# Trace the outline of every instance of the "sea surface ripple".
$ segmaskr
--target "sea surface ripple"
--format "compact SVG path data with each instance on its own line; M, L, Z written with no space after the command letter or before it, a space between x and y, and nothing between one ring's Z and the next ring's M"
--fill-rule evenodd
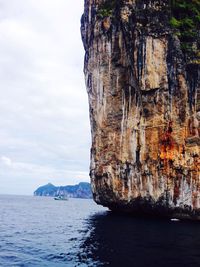
M10 196L0 195L0 266L8 266L33 267L31 266L52 267L100 266L147 267L153 267L157 266L162 267L187 267L200 266L200 223L188 222L173 222L169 220L161 220L136 218L113 214L106 209L95 204L92 200L78 199L69 199L69 201L56 201L52 198L44 197Z

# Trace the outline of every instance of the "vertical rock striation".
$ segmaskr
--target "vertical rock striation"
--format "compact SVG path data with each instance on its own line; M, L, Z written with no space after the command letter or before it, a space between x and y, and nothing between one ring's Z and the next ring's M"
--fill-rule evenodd
M90 109L91 130L92 134L91 165L90 173L94 198L96 202L112 209L129 212L183 218L200 219L200 96L199 79L199 65L195 62L185 63L179 40L174 34L169 25L170 8L168 0L85 0L85 8L81 23L81 29L85 52L85 64L84 69Z

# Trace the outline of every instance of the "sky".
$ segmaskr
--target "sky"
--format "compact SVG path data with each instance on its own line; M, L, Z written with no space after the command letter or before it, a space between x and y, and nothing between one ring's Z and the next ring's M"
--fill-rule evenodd
M83 0L0 0L0 194L17 194L30 195L39 186L50 182L57 185L75 184L82 181L89 181L89 168L90 130L88 108L88 102L83 73L83 65L84 53L80 33L80 19L83 12Z

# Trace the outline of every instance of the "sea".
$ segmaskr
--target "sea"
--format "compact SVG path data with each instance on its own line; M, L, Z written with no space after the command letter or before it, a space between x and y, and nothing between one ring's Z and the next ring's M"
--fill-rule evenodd
M46 197L16 196L0 195L0 266L10 267L15 266L23 266L27 267L38 266L44 267L81 266L145 267L193 267L200 266L200 222L186 222L155 219L136 218L118 214L114 214L107 209L97 205L92 200L82 199L70 199L67 201L56 201L52 198Z

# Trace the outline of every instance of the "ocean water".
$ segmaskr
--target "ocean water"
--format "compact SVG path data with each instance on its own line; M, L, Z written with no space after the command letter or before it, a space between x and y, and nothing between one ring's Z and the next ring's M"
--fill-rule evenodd
M0 196L0 266L37 266L46 267L79 266L148 267L180 267L190 267L200 266L200 223L190 222L174 222L167 220L144 219L118 215L112 213L100 206L97 206L92 200L70 199L67 201L56 201L51 198L15 196Z

